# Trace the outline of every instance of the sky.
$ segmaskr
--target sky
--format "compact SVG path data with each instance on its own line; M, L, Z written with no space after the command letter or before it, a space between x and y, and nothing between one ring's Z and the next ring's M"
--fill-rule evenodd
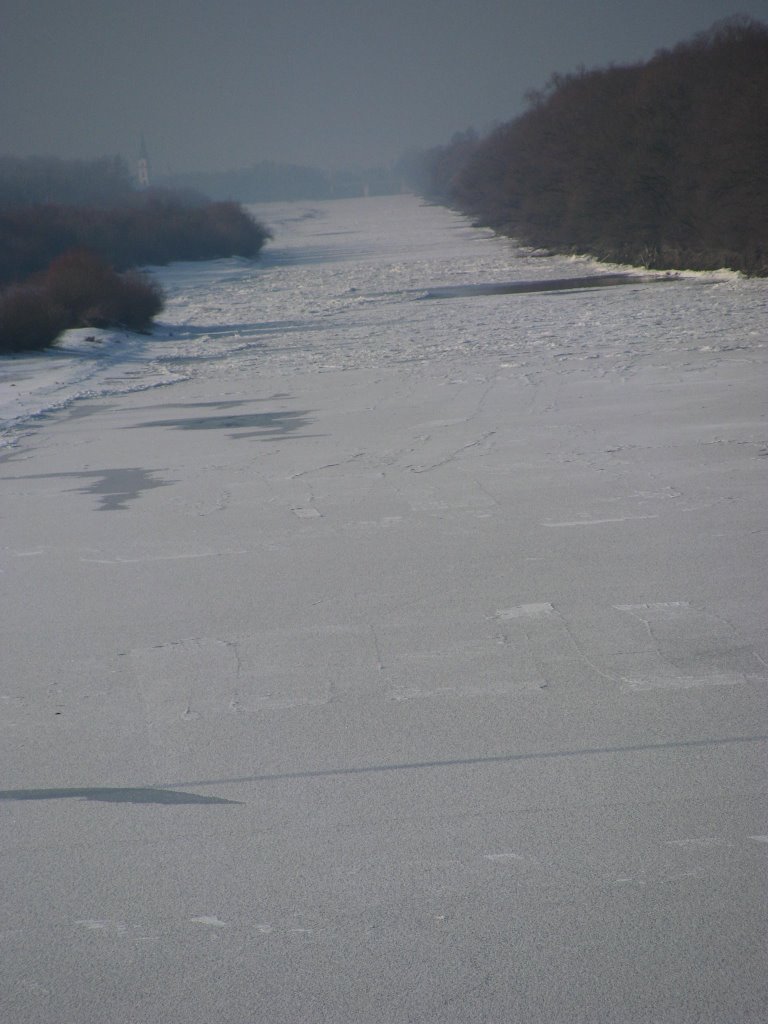
M266 159L330 168L387 166L408 150L434 145L471 126L483 131L523 111L526 92L544 85L552 73L635 62L686 39L723 18L741 13L768 23L768 0L306 0L0 0L0 155L47 155L83 159L118 154L135 164L143 132L155 175L246 167Z

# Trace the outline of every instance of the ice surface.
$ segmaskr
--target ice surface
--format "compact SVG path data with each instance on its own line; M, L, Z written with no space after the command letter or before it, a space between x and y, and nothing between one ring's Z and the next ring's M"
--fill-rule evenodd
M258 211L276 232L263 260L176 265L159 270L170 304L153 338L68 339L64 352L1 364L14 397L0 462L3 499L0 544L0 859L4 879L0 945L0 1020L21 1024L210 1024L552 1022L752 1024L768 1019L765 844L768 665L765 283L719 273L648 282L644 273L522 251L448 211L407 198L266 207ZM620 285L582 287L585 276L630 274Z

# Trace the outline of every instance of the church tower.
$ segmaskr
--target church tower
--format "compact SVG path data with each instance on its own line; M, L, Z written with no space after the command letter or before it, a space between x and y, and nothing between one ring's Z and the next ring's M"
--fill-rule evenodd
M150 183L149 170L149 161L143 133L142 132L137 169L137 178L139 187L143 189L148 188Z

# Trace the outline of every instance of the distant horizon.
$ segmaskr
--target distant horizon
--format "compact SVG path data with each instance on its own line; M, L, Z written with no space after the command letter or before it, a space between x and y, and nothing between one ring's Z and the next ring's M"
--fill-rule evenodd
M85 160L118 155L134 168L144 137L155 177L226 172L270 161L329 172L388 168L411 151L437 146L470 127L482 133L521 114L529 92L542 88L553 74L644 61L738 14L768 22L768 0L648 0L641 8L607 4L602 0L554 0L544 10L537 0L479 0L471 7L463 0L390 0L386 8L370 0L223 0L215 9L192 11L184 0L137 0L128 8L112 8L96 0L7 0L0 50L0 117L5 155L21 157L45 156Z
M390 173L406 153L398 156L388 164L329 167L307 163L277 159L269 157L261 157L247 164L216 167L206 169L194 168L185 168L169 173L157 173L153 168L151 147L147 142L146 149L151 179L164 180L177 177L219 175L248 171L261 166L272 164L279 167L290 167L322 173L332 178L339 175L368 173L378 171ZM0 152L0 160L9 159L24 161L49 160L76 163L90 163L102 160L122 160L134 172L141 158L138 146L134 155L114 152L96 154L92 156L75 155L66 157L60 154L39 152L24 154Z

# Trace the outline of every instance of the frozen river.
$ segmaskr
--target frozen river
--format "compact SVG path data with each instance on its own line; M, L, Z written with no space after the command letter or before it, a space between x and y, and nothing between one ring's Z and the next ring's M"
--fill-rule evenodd
M421 362L462 365L467 358L490 357L498 369L523 373L553 366L560 372L576 369L593 377L632 373L637 359L653 354L678 366L697 366L696 353L706 353L706 365L735 360L748 365L755 354L765 354L768 281L745 280L731 273L656 275L601 265L585 258L550 257L518 247L448 211L404 196L330 203L272 204L252 209L276 234L260 261L225 260L208 263L177 264L153 271L168 291L168 306L152 338L89 329L69 332L60 345L44 354L0 360L0 424L20 426L31 415L67 407L73 400L112 396L177 382L191 376L234 372L263 374L378 367ZM607 290L583 287L598 280L606 284L629 283L633 287ZM655 278L659 282L652 299L641 285Z
M727 274L656 275L520 250L448 211L405 197L259 208L276 235L261 260L177 265L159 270L169 303L152 338L73 332L58 351L0 365L2 524L0 567L2 637L0 843L4 891L0 938L1 1024L293 1024L296 1020L337 1024L596 1024L762 1024L767 1018L766 941L768 597L765 283Z

